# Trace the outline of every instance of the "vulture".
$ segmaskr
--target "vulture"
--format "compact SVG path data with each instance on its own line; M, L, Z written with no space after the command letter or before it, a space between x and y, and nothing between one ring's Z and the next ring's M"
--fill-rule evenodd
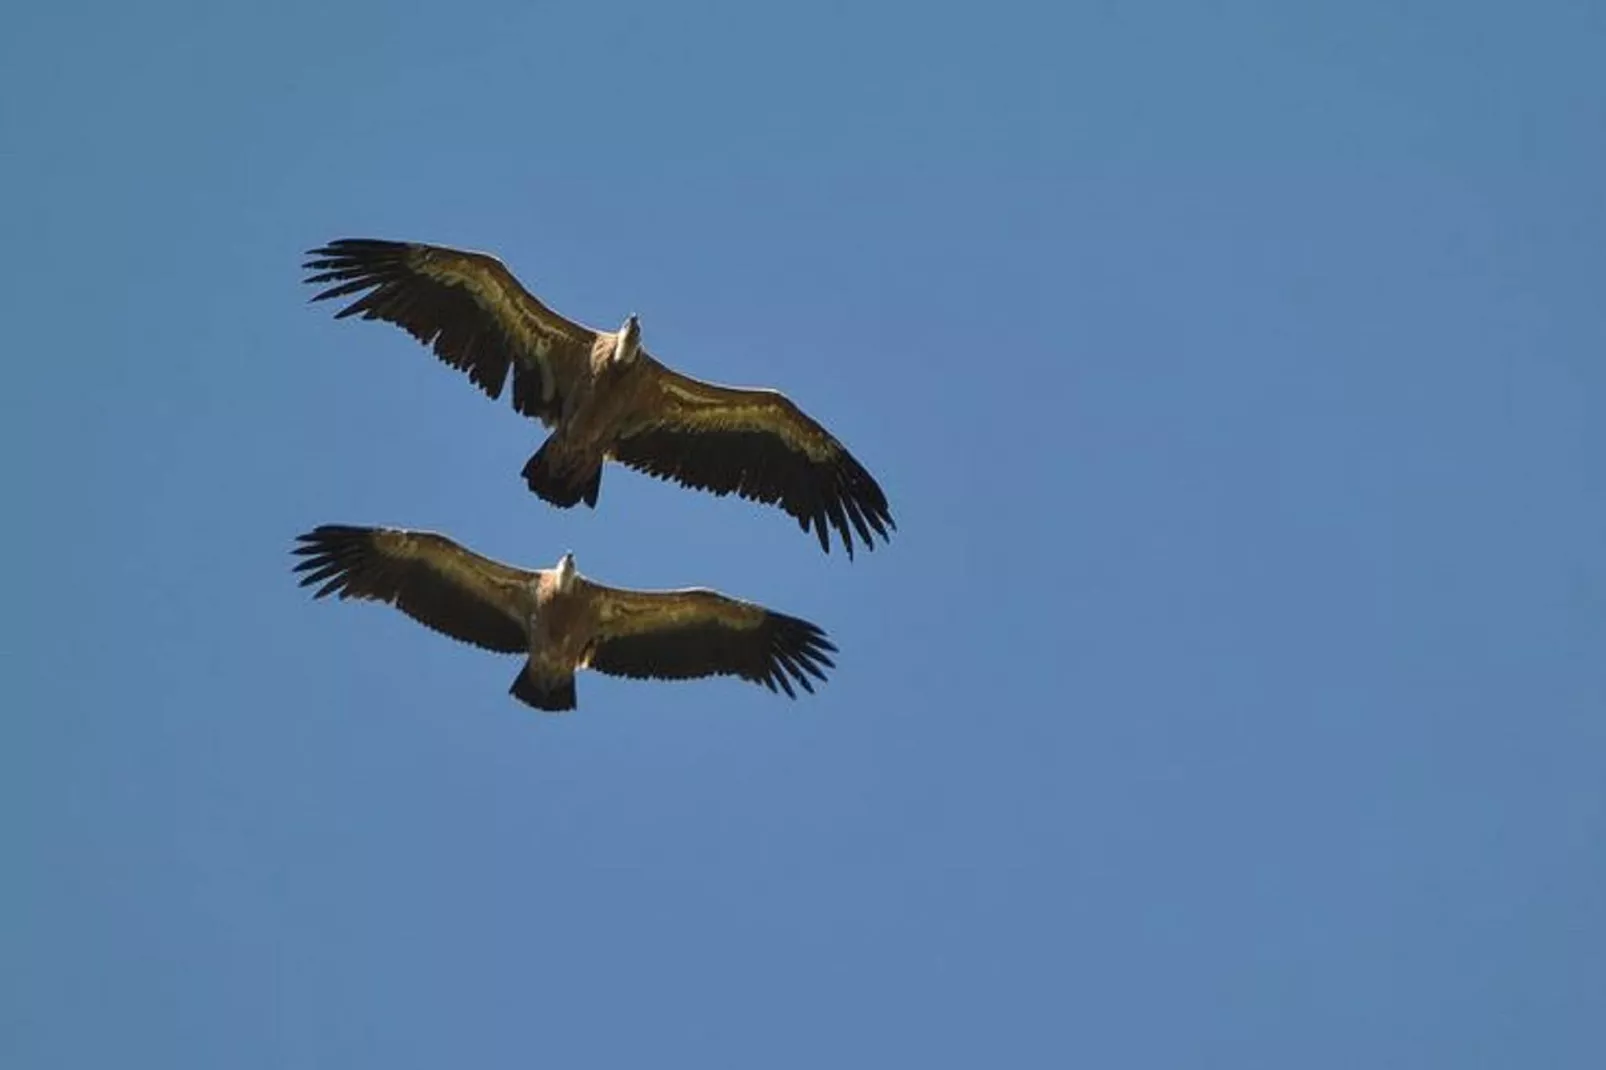
M643 347L640 320L631 313L616 332L587 327L553 311L526 290L502 262L493 255L419 243L347 238L307 251L305 283L325 286L311 301L360 295L335 314L398 324L493 399L499 398L512 371L511 404L516 411L554 430L521 470L531 492L557 507L596 506L603 463L612 460L649 475L722 496L731 494L784 509L806 533L812 526L826 554L834 528L851 559L855 535L869 550L895 526L882 488L843 444L777 390L736 388L701 381L665 367Z
M526 656L509 694L538 710L561 711L577 708L574 672L588 668L616 676L667 681L730 674L796 697L794 684L813 694L813 679L823 681L836 647L816 624L706 589L646 591L603 586L577 573L573 553L565 553L554 569L529 571L488 559L435 532L324 524L297 537L295 572L305 572L299 586L320 585L313 598L330 595L389 603L422 624L451 638L496 652Z

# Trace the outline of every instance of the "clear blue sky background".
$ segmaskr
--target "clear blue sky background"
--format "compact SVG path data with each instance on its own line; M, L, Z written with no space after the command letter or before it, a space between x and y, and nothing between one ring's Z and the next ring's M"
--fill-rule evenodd
M5 715L0 720L0 1062L9 1067L1039 1066L1345 1068L1606 1066L1606 6L1586 3L600 5L36 4L8 9L0 29L0 299L5 327ZM414 238L493 249L558 309L602 325L638 310L654 351L694 375L783 388L831 426L884 482L901 526L892 546L854 562L821 553L781 515L608 469L599 510L560 513L525 493L517 472L542 431L482 396L392 326L335 321L300 282L301 250L341 234ZM588 575L638 587L708 584L819 620L841 644L840 670L818 696L793 704L732 680L657 686L583 675L577 715L538 717L505 695L518 662L454 645L381 606L311 602L289 575L291 537L323 521L435 527L504 560L545 567L571 547Z

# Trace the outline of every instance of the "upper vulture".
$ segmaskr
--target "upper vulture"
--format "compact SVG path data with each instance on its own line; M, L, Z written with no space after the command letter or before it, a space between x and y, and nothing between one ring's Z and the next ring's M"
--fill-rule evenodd
M493 651L526 655L527 659L509 692L537 709L559 711L577 708L574 671L588 668L619 677L670 679L732 674L796 698L794 683L812 693L811 677L823 681L835 647L818 625L705 589L639 591L603 586L577 574L572 554L565 553L555 569L528 571L490 560L437 533L325 524L297 537L295 572L306 572L299 585L322 584L314 598L331 594L390 603L424 625L453 638Z
M690 378L659 363L642 346L639 319L632 313L615 332L583 326L544 306L495 256L432 245L369 239L339 239L307 253L308 284L329 284L313 300L359 295L335 317L356 315L398 324L495 399L500 396L511 368L513 408L555 429L521 472L534 493L559 507L596 506L603 462L611 459L656 477L723 495L730 493L783 508L807 531L811 525L827 554L834 527L851 559L854 534L873 550L872 532L886 541L894 525L882 488L840 442L777 390L724 387Z

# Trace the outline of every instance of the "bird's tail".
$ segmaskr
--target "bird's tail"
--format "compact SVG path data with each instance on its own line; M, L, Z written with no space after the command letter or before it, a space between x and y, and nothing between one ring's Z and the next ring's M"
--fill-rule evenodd
M571 508L583 500L588 507L594 508L600 491L601 463L589 471L584 468L573 468L561 463L561 455L552 446L551 438L529 459L521 472L530 490L547 502L562 508Z
M539 673L535 665L527 662L511 685L509 693L521 701L537 709L552 712L558 712L577 709L575 681L572 672L556 676L546 673Z

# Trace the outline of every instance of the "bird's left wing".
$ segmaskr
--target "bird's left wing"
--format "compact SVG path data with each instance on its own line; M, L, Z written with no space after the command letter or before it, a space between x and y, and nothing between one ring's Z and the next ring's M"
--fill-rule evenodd
M830 529L835 529L851 559L854 531L867 548L874 548L873 532L885 541L896 527L881 487L846 447L784 395L775 390L736 388L709 383L678 373L643 353L641 374L649 378L612 449L615 460L648 474L722 495L733 492L746 499L776 505L795 518L806 532L812 524L823 550L830 552Z
M835 667L829 654L837 649L822 629L812 623L705 589L638 591L607 587L583 580L595 606L592 640L586 665L609 675L639 678L678 679L731 674L795 697L793 682L812 693L811 678L825 680L824 668Z

